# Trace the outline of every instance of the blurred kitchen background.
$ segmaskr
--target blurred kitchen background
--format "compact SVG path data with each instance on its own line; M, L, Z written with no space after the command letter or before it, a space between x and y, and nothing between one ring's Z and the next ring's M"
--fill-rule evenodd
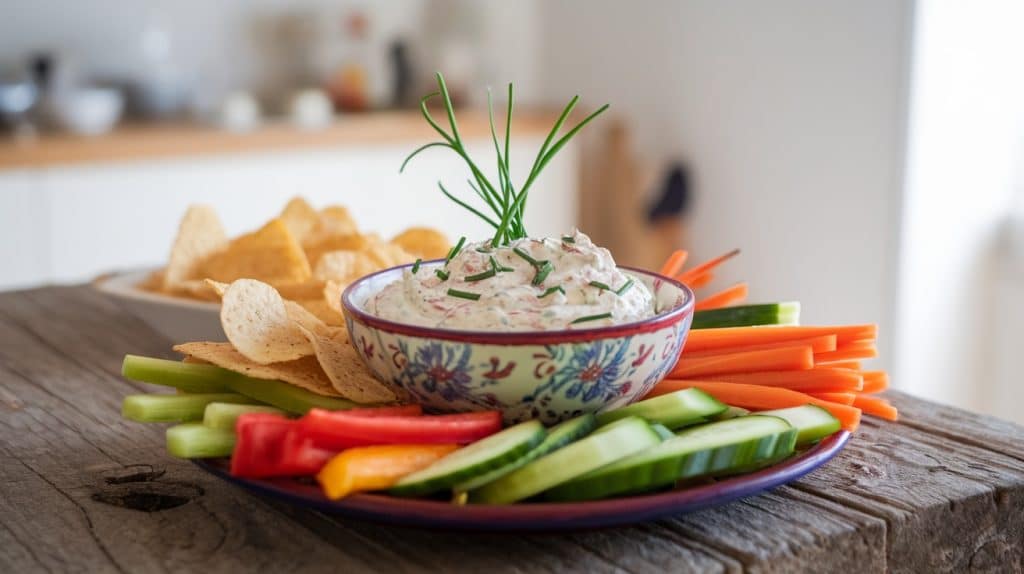
M554 234L578 225L614 250L620 262L653 266L679 244L700 260L739 246L744 252L720 277L720 285L747 279L753 301L800 300L805 323L878 322L882 328L880 368L891 369L895 387L947 403L1020 420L1024 386L1012 358L1020 347L1024 299L1024 3L1012 1L868 0L631 0L393 0L369 3L338 0L35 0L0 0L0 289L86 281L106 271L161 265L184 207L196 201L213 204L233 234L259 225L297 193L317 204L347 204L363 228L387 235L416 223L483 234L485 230L438 194L435 181L463 182L463 166L443 152L424 155L399 177L400 159L431 135L414 108L435 70L443 70L462 109L459 118L476 154L489 153L485 88L503 105L506 82L516 83L513 170L520 179L561 105L578 92L585 110L610 102L613 113L597 122L551 166L531 199L531 233Z

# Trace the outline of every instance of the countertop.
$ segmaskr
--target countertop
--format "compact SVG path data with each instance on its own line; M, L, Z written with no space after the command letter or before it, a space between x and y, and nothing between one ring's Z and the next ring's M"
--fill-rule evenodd
M65 165L87 164L272 151L427 142L438 138L419 112L410 110L381 112L342 116L323 129L305 130L283 121L269 123L248 132L231 132L213 126L193 123L125 124L106 134L95 136L82 136L63 133L45 133L32 139L16 140L9 136L0 137L0 170L57 167ZM558 116L542 110L525 110L516 114L513 120L513 134L517 136L530 135L544 137ZM463 137L469 139L490 138L487 114L483 110L457 110L458 126ZM434 118L445 127L443 111L434 111Z
M250 494L165 453L163 427L121 420L118 409L123 396L149 390L118 375L124 353L173 357L168 342L86 285L0 293L0 572L242 572L619 572L660 574L664 572L1020 572L1024 566L1024 427L893 393L888 396L900 409L901 423L866 420L843 452L825 466L790 485L719 507L633 527L558 534L481 534L398 528L332 517Z

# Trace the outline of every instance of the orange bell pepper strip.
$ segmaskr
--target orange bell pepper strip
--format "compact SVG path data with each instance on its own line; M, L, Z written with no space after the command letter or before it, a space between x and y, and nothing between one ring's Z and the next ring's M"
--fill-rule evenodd
M340 499L352 493L386 489L392 486L403 477L424 468L457 449L457 444L426 444L424 445L384 445L350 448L333 457L320 471L316 477L325 495L332 500Z

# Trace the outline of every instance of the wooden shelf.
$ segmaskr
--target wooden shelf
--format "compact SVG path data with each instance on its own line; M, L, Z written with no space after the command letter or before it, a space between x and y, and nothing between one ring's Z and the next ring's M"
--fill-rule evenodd
M250 132L236 133L201 124L128 124L117 128L111 133L93 137L64 134L46 134L31 140L0 139L0 170L186 157L193 157L299 149L379 145L405 142L418 143L438 138L417 110L372 113L342 117L324 129L304 130L287 123L269 123ZM520 135L545 135L557 117L553 114L540 111L524 111L513 119L513 133ZM459 111L459 129L463 137L469 139L490 138L487 113L477 110ZM442 119L443 113L434 116Z

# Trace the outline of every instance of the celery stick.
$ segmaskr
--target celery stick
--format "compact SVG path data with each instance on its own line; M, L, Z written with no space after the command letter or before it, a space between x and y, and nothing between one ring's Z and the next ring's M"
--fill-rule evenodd
M144 382L182 388L187 385L205 392L221 392L225 390L244 395L292 413L304 414L314 407L329 410L342 410L365 406L341 398L322 396L284 382L252 378L212 365L197 364L127 355L124 362L123 373L126 378Z
M189 393L212 393L227 392L231 390L225 381L233 377L234 373L212 365L197 364L132 355L125 355L122 367L122 375L129 379L154 384L173 387Z
M285 411L274 407L268 406L215 402L207 405L203 417L203 424L208 427L216 429L233 430L238 417L243 414L250 413L268 413L285 415Z
M262 402L295 414L304 414L313 408L319 408L327 410L345 410L367 405L362 405L337 397L330 397L317 394L284 382L251 378L240 375L230 381L231 389L237 393L246 395Z
M152 394L132 395L125 397L122 406L122 416L128 419L140 422L173 422L196 421L202 420L206 406L213 402L238 403L253 404L254 400L243 395L231 393L213 393L209 394L188 394L158 395Z
M235 444L235 434L232 430L216 429L210 428L201 423L185 423L168 428L166 432L167 450L171 455L181 458L203 458L226 457L231 455Z

